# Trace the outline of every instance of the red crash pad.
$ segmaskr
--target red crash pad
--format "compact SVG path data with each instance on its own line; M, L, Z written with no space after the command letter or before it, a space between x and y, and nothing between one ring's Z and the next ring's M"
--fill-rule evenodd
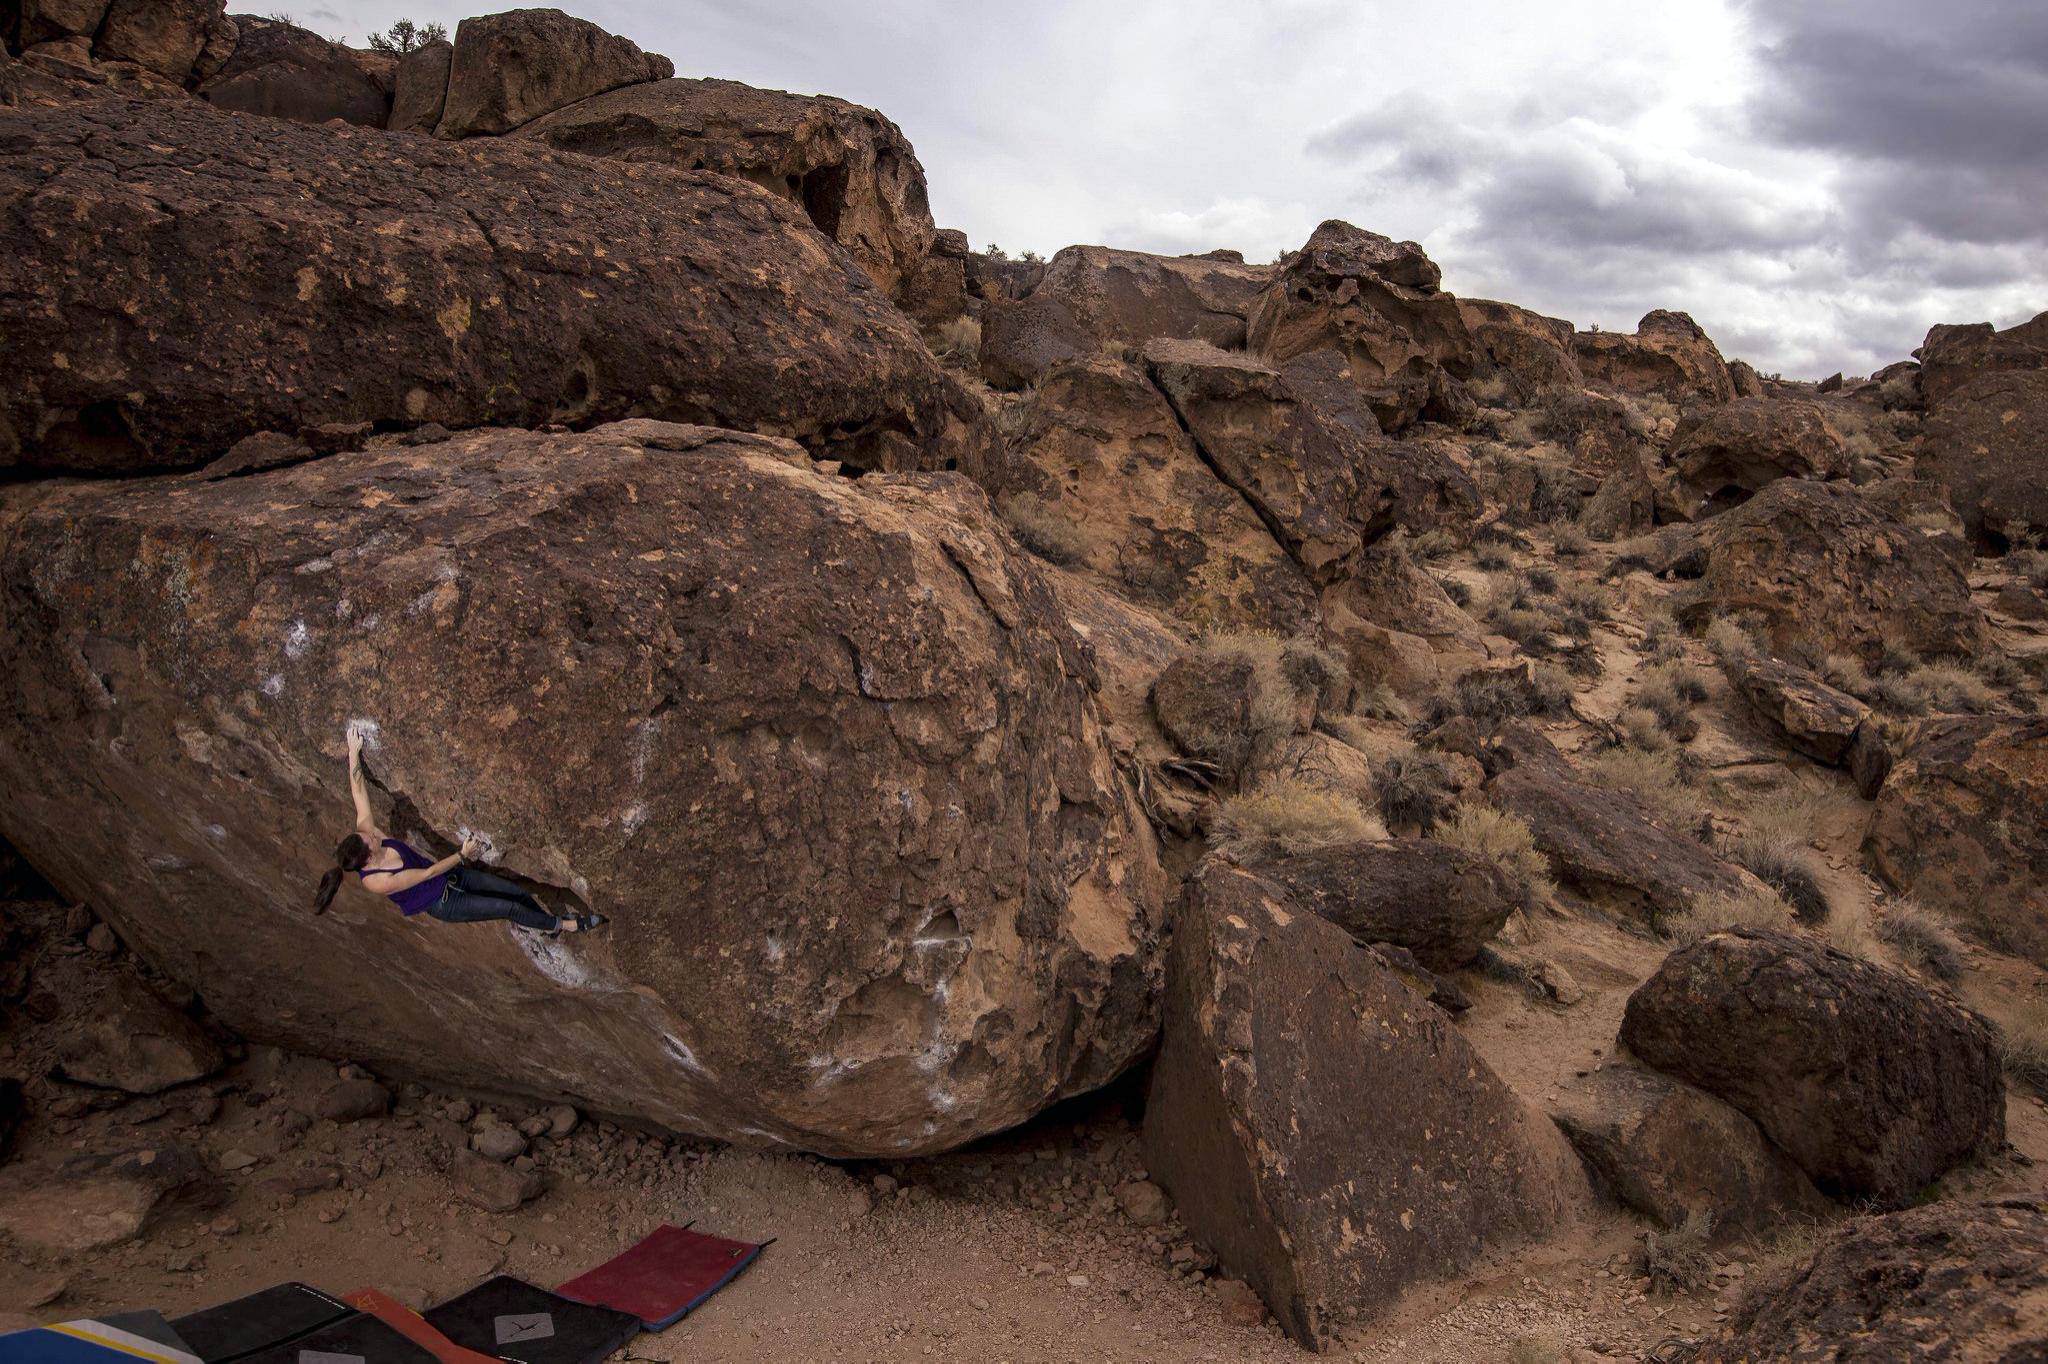
M682 1318L745 1268L767 1244L730 1240L664 1224L631 1248L599 1266L558 1286L555 1291L567 1298L612 1308L638 1317L649 1330L659 1330Z

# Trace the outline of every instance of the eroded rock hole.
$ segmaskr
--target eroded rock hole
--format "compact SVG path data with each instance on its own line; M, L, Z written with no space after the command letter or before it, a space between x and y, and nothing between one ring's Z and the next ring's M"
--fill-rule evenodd
M842 165L816 167L802 176L799 193L805 210L812 221L823 233L836 239L845 204L849 179L848 170Z
M149 463L152 455L144 443L135 435L123 405L113 400L104 400L84 406L74 419L54 426L43 439L44 463L66 467L100 469L141 467Z

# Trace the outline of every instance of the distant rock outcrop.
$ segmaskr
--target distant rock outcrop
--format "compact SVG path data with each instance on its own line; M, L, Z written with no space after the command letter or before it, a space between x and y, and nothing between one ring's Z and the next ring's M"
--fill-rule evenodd
M927 256L935 234L923 170L910 144L893 122L875 111L831 97L794 95L721 80L668 79L635 83L578 101L521 126L517 136L538 139L560 150L738 176L798 205L819 230L845 247L884 292L895 293Z
M1602 331L1577 331L1572 340L1573 353L1588 383L1625 393L1659 397L1675 402L1698 401L1724 403L1736 395L1728 366L1712 341L1687 313L1658 309L1643 316L1634 334Z
M1848 474L1848 459L1842 442L1814 403L1787 399L1750 398L1689 412L1680 420L1664 456L1673 466L1688 501L1682 510L1687 517L1703 516L1743 500L1777 478L1826 480Z
M236 112L280 117L319 124L334 119L370 128L384 128L390 116L399 59L391 54L360 50L332 42L294 24L244 15L235 18L239 38L225 64L198 87L197 94L217 107Z
M730 177L596 161L505 138L436 145L372 131L231 116L192 101L99 101L0 119L0 288L17 302L0 337L0 368L22 378L0 389L0 466L124 473L205 464L245 435L350 421L388 426L587 423L632 416L704 420L794 437L858 464L898 466L906 454L888 436L925 438L947 428L949 383L910 325L845 257L823 249L798 209Z
M1022 1121L1055 1099L1104 1084L1145 1053L1156 1035L1164 887L1150 830L1116 770L1081 645L976 488L960 475L833 477L787 440L637 421L579 434L490 431L324 458L244 478L17 482L0 491L0 784L0 832L70 895L92 901L139 954L200 990L214 1013L252 1038L468 1087L553 1097L718 1138L869 1157L942 1150ZM372 735L368 760L390 828L439 855L468 830L487 833L499 870L527 879L557 909L587 904L614 916L603 934L548 940L511 928L414 921L353 885L324 917L311 913L311 886L348 821L342 730L352 721Z
M2048 452L2044 452L2042 434L2048 427L2048 312L2002 332L1988 325L1935 327L1918 353L1922 362L1920 381L1928 409L1919 465L1923 474L1947 484L1955 507L1972 535L2009 541L2030 533L2048 532Z

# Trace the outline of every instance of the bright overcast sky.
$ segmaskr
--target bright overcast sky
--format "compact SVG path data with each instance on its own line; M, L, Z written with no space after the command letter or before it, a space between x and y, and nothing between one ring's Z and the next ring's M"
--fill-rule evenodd
M1730 354L1796 377L1864 371L1906 356L1935 321L2019 322L2048 306L2048 0L1436 0L1018 0L999 6L936 0L587 0L562 6L673 58L679 73L855 99L894 118L919 151L938 222L1014 251L1092 242L1167 252L1230 247L1269 260L1330 216L1425 245L1455 293L1501 298L1588 325L1628 331L1653 306L1688 310ZM285 0L300 22L351 42L401 14L449 22L487 8L432 0Z

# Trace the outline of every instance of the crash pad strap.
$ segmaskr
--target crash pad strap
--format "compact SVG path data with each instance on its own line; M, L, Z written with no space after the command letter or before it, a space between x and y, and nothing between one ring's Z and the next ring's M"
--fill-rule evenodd
M749 1265L767 1244L731 1240L665 1224L620 1255L557 1287L556 1291L566 1297L617 1309L639 1317L649 1330L661 1330L689 1313Z
M496 1357L465 1348L449 1340L416 1312L379 1290L372 1288L360 1288L343 1296L343 1300L398 1332L443 1364L497 1364Z

